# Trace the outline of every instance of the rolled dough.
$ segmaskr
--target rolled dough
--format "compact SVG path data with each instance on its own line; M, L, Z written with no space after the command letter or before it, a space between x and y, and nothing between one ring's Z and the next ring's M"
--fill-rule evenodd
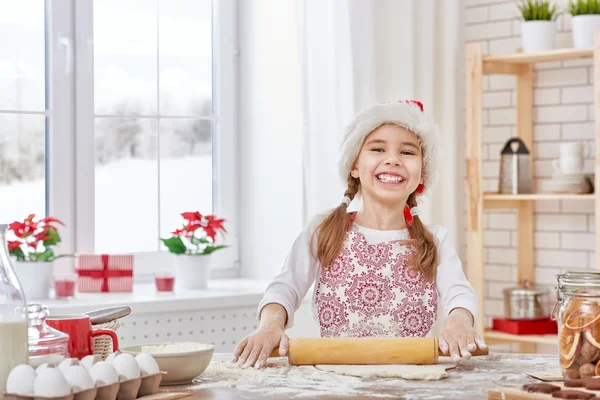
M363 378L373 378L377 377L386 378L399 378L413 380L440 380L448 377L446 370L456 367L456 363L450 359L440 358L439 363L432 365L409 365L405 364L379 365L315 365L316 368L323 371Z

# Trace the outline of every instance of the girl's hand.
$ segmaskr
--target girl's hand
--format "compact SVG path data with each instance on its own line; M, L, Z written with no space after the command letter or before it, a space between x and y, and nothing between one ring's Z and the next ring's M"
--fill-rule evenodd
M459 361L461 357L468 359L471 357L471 352L476 350L478 346L481 350L485 350L487 346L483 340L479 336L473 326L473 317L471 313L465 309L457 308L450 312L444 323L444 327L439 339L439 350L444 353L449 353L454 360Z
M236 348L234 354L233 362L239 362L243 369L253 365L257 369L262 367L270 356L274 348L279 346L279 354L283 356L287 355L288 343L288 338L283 329L274 325L269 326L260 327L241 341Z
M282 357L287 355L289 339L284 330L287 319L287 313L284 307L276 303L269 303L261 310L261 322L259 328L243 339L237 346L234 352L233 363L239 362L243 369L253 365L257 369L262 367L270 356L274 348L279 346L279 353Z

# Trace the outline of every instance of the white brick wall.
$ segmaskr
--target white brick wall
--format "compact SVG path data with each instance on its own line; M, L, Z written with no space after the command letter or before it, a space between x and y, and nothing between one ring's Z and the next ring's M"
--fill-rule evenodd
M569 60L571 61L542 63L534 66L534 147L534 178L538 181L550 178L553 172L552 162L557 156L559 143L563 141L582 141L593 147L594 134L593 111L592 60ZM552 288L556 282L556 274L572 269L594 268L594 207L592 201L539 201L534 204L535 220L535 282ZM491 324L491 317L503 315L503 289L514 285L516 277L516 213L512 211L492 210L484 214L485 299L486 323ZM499 154L506 140L516 134L516 82L513 76L492 75L483 77L483 170L484 190L496 191L498 183ZM465 34L466 42L481 42L484 54L514 53L521 45L520 22L514 0L466 0ZM559 47L572 47L569 15L559 17L557 43ZM593 156L589 154L586 160L586 173L592 173ZM538 347L539 351L555 351L554 346Z

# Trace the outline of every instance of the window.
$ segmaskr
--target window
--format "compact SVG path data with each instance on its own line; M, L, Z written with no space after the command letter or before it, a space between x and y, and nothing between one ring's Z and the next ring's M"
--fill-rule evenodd
M8 0L0 0L0 36L2 44L0 54L0 130L0 222L5 223L24 219L29 213L35 213L37 218L46 215L46 129L49 112L46 106L46 66L45 49L46 31L44 2L40 0L30 0L15 2ZM20 38L17 40L6 40L6 38Z
M32 211L41 216L47 212L64 220L67 226L63 234L62 252L135 253L137 272L160 259L166 250L159 241L182 223L180 213L187 211L216 214L228 221L227 249L220 254L215 267L234 267L237 260L237 186L236 121L237 1L193 0L81 0L74 2L46 2L42 0L0 1L0 37L19 39L2 41L0 56L0 192L0 222L21 219Z
M101 0L93 3L94 69L95 191L95 251L106 253L147 252L159 250L159 237L166 237L181 224L180 212L197 210L208 214L213 212L212 165L213 110L212 103L212 9L210 0L149 0L145 1Z

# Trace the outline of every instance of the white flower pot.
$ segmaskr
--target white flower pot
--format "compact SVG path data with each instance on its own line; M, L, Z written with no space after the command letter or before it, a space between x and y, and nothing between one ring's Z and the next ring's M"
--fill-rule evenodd
M206 289L210 272L211 260L211 255L175 255L175 269L176 273L175 280L175 288L196 290L194 289Z
M12 261L15 272L16 273L25 295L25 298L29 301L35 299L46 299L50 298L50 294L53 286L53 272L54 262L30 262Z
M527 53L534 52L538 52L551 50L555 48L556 30L556 26L555 21L524 21L521 26L522 44L523 52Z
M573 44L575 48L586 48L594 46L594 32L600 30L600 15L579 15L572 18L572 30Z

